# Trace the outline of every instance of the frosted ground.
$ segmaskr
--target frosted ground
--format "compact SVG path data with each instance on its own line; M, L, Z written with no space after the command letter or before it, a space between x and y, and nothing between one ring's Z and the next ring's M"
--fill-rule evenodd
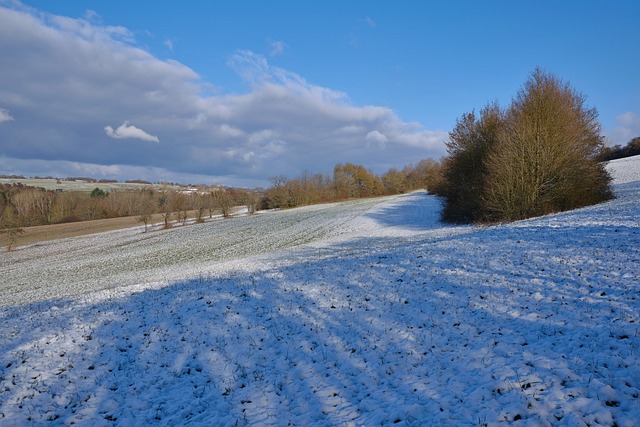
M640 157L612 162L609 167L616 179L616 200L597 206L496 227L448 227L437 222L439 201L424 193L275 212L148 233L137 228L33 245L0 256L0 425L274 425L368 426L385 425L502 425L635 426L640 413Z

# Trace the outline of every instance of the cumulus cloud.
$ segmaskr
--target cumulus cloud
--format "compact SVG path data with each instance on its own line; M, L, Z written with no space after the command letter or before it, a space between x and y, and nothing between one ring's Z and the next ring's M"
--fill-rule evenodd
M15 119L11 115L8 110L0 108L0 123L6 122L8 121L12 121Z
M220 125L220 132L225 136L236 138L244 136L245 134L241 129L235 128L225 123L224 123Z
M366 138L368 142L376 144L378 146L383 148L388 140L386 136L377 130L374 130L367 133Z
M20 116L11 126L0 126L0 137L5 158L33 160L33 166L63 160L76 164L118 166L117 170L164 177L214 177L217 182L255 182L267 184L269 177L276 175L294 176L304 170L329 174L336 163L352 162L362 164L376 172L444 154L446 132L428 130L417 124L403 121L390 109L373 105L355 105L346 93L309 82L299 74L272 65L265 56L242 49L231 55L227 64L244 80L246 91L239 93L224 93L208 89L216 82L205 82L190 67L175 61L159 59L137 45L131 32L127 28L103 26L87 20L53 16L29 10L0 6L0 57L12 59L0 62L1 122ZM150 150L148 144L113 144L109 138L129 138L158 142L161 134L165 143ZM113 129L113 123L122 123L123 116L132 119Z
M159 143L158 137L150 134L143 130L132 125L127 121L126 121L115 130L110 126L105 126L104 129L107 135L112 138L117 139L125 139L130 138Z
M292 100L298 100L305 103L307 107L322 109L325 114L334 115L340 115L348 111L350 113L348 118L358 119L370 115L378 116L390 112L390 110L378 107L361 107L350 105L348 97L345 93L311 84L298 74L281 68L272 66L265 57L246 50L239 50L229 59L228 63L254 90L249 95L252 101L267 97L274 101L279 101L283 99Z

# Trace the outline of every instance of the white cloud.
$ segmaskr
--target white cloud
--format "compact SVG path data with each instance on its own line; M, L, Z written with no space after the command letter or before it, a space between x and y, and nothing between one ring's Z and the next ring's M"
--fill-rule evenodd
M268 37L267 42L268 43L270 50L270 56L273 57L278 56L283 54L287 46L285 42L280 40L274 40Z
M121 171L137 171L150 175L149 168L182 177L205 176L215 171L217 181L267 182L274 175L294 176L305 170L330 174L335 164L347 162L359 163L377 172L444 154L445 132L425 130L419 124L403 122L391 109L372 105L354 105L346 93L312 83L298 74L272 65L266 57L249 51L238 51L229 58L228 64L246 83L246 91L227 95L200 78L192 69L176 61L158 59L136 45L131 32L124 28L103 26L86 21L0 7L0 57L12 59L0 62L0 90L3 108L0 117L20 116L11 126L0 126L3 154L9 158L18 158L48 161L53 157L78 164L101 165L119 165ZM147 144L109 144L108 138L130 138L158 142L158 138L161 134L165 143L150 150ZM132 118L136 126L126 122L114 129L112 123L122 123L122 117Z
M640 115L634 112L626 112L616 117L616 122L615 127L607 132L606 133L610 145L626 145L632 138L640 136Z
M1 123L14 120L14 119L13 115L12 117L8 110L0 108L0 123Z
M254 98L267 97L277 100L291 97L309 102L317 106L324 106L332 108L349 108L352 112L359 111L368 114L375 110L381 112L386 109L378 107L361 107L351 106L347 95L342 92L311 84L298 74L270 65L266 58L250 51L240 50L231 57L228 63L254 89L250 95Z
M126 121L121 125L114 131L111 126L105 126L104 129L107 135L112 138L119 139L125 139L129 138L140 139L146 141L154 142L159 143L158 137L151 135L143 130L136 127L132 125Z
M374 130L367 133L366 138L367 141L376 145L380 148L384 148L386 143L389 139L383 134L377 130Z
M371 28L375 28L376 26L376 22L371 18L367 16L363 20L364 23Z
M174 44L172 40L171 39L167 39L166 41L165 39L164 45L171 51L175 50L174 49Z
M637 126L640 122L640 116L632 112L627 112L617 117L617 120L620 124L628 126Z
M89 13L88 19L76 19L62 16L48 15L49 19L53 26L48 28L60 30L65 35L69 36L73 35L78 36L88 41L100 41L107 42L111 40L119 40L134 44L135 40L133 34L129 29L121 26L101 26L96 23L90 22L89 19L94 20L97 16Z
M94 22L99 22L102 20L100 15L95 11L91 9L87 9L85 12L84 17L87 21Z
M243 136L245 134L241 129L235 128L225 123L221 125L220 126L220 132L225 136L236 138Z

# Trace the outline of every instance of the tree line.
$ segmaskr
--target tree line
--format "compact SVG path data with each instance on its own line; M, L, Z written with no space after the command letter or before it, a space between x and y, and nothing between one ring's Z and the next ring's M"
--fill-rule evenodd
M448 156L442 160L442 178L434 192L444 198L442 218L448 222L465 223L513 221L598 203L613 197L610 185L610 177L597 157L603 148L603 138L595 109L586 107L584 96L575 91L569 84L537 68L529 78L506 109L502 109L496 102L490 103L477 113L473 111L459 118L447 141Z
M609 161L617 159L640 155L640 136L631 139L625 146L617 145L611 147L603 146L598 155L598 161Z
M400 194L415 190L433 188L440 175L440 163L432 159L420 160L417 164L408 165L401 169L392 168L380 176L378 176L363 166L350 163L336 165L332 175L316 174L305 172L296 178L290 179L280 175L271 179L272 185L265 193L261 203L261 208L288 208L312 204L333 202L358 198L374 197L395 194Z
M293 180L282 176L271 179L273 186L266 190L252 190L220 187L212 188L201 188L195 191L181 191L169 188L157 190L150 189L105 191L97 187L91 192L67 191L59 192L18 184L0 184L0 229L12 229L24 227L131 216L136 216L146 229L154 215L160 215L167 229L175 221L185 223L191 217L198 223L214 215L230 216L234 208L244 206L250 215L260 209L289 208L311 204L400 193L433 186L439 175L440 166L438 162L428 159L400 169L393 168L379 177L363 166L349 163L336 165L332 176L305 172Z
M219 188L189 192L170 189L153 190L149 189L137 190L124 190L105 192L97 187L90 193L75 191L58 192L17 184L0 184L0 228L4 229L22 227L131 216L136 216L147 225L153 214L161 214L167 228L173 220L185 222L190 215L195 217L196 221L201 221L208 215L220 214L229 216L233 207L241 205L246 206L250 213L256 211L261 197L258 191L228 188Z

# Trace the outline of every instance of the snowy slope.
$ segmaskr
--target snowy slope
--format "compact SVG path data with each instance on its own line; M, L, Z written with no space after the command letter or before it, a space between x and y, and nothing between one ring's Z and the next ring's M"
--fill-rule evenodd
M636 181L640 181L640 155L614 160L607 163L607 169L612 176L615 182L619 184Z
M497 227L443 227L437 220L439 201L422 193L384 199L307 208L148 234L132 230L30 247L0 257L0 425L321 425L405 425L502 425L635 426L640 418L640 262L640 180L616 184L617 199L601 205Z

